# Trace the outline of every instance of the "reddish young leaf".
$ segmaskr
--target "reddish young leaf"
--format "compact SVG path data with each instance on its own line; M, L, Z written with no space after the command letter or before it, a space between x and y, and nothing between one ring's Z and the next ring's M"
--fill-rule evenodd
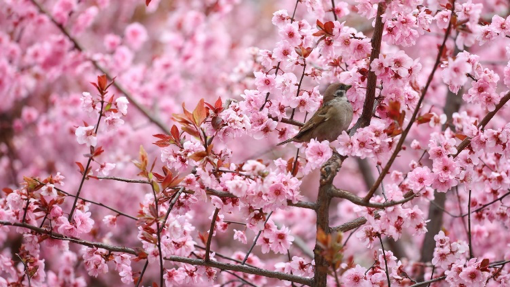
M198 151L200 152L196 152L190 156L188 157L191 159L198 162L202 160L203 160L203 158L207 156L207 152L203 151Z
M2 189L3 192L7 195L8 195L13 192L15 192L10 188L6 187Z
M324 25L321 21L317 19L316 23L317 27L321 30L324 30Z
M205 120L207 117L207 110L204 103L204 99L202 98L197 105L194 111L193 110L193 115L194 123L197 125L195 126L200 126Z
M416 120L418 124L421 124L430 122L430 121L434 115L432 113L428 113L423 115L418 116L417 120Z
M83 174L84 172L84 166L79 162L75 162L78 166L80 170L80 173Z
M463 140L467 138L467 136L459 133L455 134L455 137L461 140Z
M401 113L400 110L401 106L400 102L396 101L391 101L387 107L386 108L388 117L392 119L397 120L399 117Z
M324 24L324 30L327 34L332 35L333 35L334 23L331 21L329 21Z
M172 137L164 134L157 134L152 136L161 139L153 143L154 144L160 147L166 147L173 143L173 141Z
M107 79L106 75L100 75L99 77L98 75L97 82L98 86L101 91L101 92L106 90L107 88Z
M142 145L140 147L139 153L139 157L140 161L134 160L133 163L143 172L145 172L148 164L148 156Z
M171 135L172 135L174 140L177 142L181 141L180 140L180 134L178 129L176 125L173 125L171 129Z
M97 147L94 151L93 156L94 157L101 155L104 152L104 148L103 150L102 146Z
M216 111L220 111L223 110L223 105L221 97L218 97L217 101L215 103L215 107Z

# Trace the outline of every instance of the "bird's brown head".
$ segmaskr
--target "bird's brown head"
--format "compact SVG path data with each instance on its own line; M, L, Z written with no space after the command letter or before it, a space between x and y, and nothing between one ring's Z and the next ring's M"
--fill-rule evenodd
M327 103L327 102L332 100L336 97L345 97L346 92L351 88L351 85L347 85L342 83L335 83L328 86L328 87L325 92L323 98L323 103Z

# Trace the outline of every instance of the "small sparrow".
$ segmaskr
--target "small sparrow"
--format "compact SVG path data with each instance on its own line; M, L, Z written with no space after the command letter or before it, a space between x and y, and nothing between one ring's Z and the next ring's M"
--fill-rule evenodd
M348 128L352 120L353 114L353 109L346 97L346 92L352 86L339 83L334 83L327 88L323 97L323 104L305 124L295 136L278 144L278 146L290 142L308 142L315 137L317 141L329 140L330 142L336 140L341 133Z

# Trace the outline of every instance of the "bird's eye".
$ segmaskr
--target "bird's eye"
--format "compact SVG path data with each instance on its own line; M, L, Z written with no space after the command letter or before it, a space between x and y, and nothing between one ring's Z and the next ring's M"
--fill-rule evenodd
M335 92L335 97L344 97L345 95L345 90L341 89L340 89L336 91Z

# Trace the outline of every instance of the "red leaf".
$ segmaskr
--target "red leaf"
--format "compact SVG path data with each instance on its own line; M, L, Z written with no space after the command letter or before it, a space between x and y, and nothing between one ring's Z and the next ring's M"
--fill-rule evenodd
M401 113L400 112L401 105L400 102L396 101L391 101L387 107L387 114L389 118L396 120L398 119Z
M8 195L14 191L10 188L7 187L2 189L5 194Z
M215 107L217 111L221 111L223 108L223 104L221 98L222 97L218 97L217 101L215 103Z
M94 157L101 155L104 151L104 148L103 150L102 146L100 146L96 148L93 154L93 158Z
M207 109L205 108L204 99L202 98L197 105L194 111L193 110L193 115L194 121L197 126L199 126L204 122L207 117Z
M456 137L461 140L463 140L467 138L467 136L462 134L458 134L460 133L456 134L455 133L455 137Z
M331 21L329 21L324 24L324 31L330 35L333 35L334 23Z
M148 6L150 4L151 0L146 0L146 6Z
M321 30L324 30L324 26L322 22L318 20L316 22L317 27Z
M322 30L320 30L318 31L314 33L313 32L313 36L317 36L318 37L326 35L326 33Z
M152 136L159 138L160 140L157 141L152 144L154 144L160 147L166 147L173 143L173 141L171 137L167 135L163 134L157 134Z
M426 113L428 114L420 115L417 119L417 123L420 124L431 122L429 121L432 119L433 115L432 113Z
M98 76L98 82L97 80L98 85L102 92L103 91L107 89L107 79L106 75L100 75L102 76Z
M200 152L196 152L190 156L188 157L191 159L198 162L199 160L200 162L203 158L207 156L207 152L203 151L198 151Z
M80 170L80 174L81 172L83 175L84 170L84 166L79 162L75 162L78 166Z

